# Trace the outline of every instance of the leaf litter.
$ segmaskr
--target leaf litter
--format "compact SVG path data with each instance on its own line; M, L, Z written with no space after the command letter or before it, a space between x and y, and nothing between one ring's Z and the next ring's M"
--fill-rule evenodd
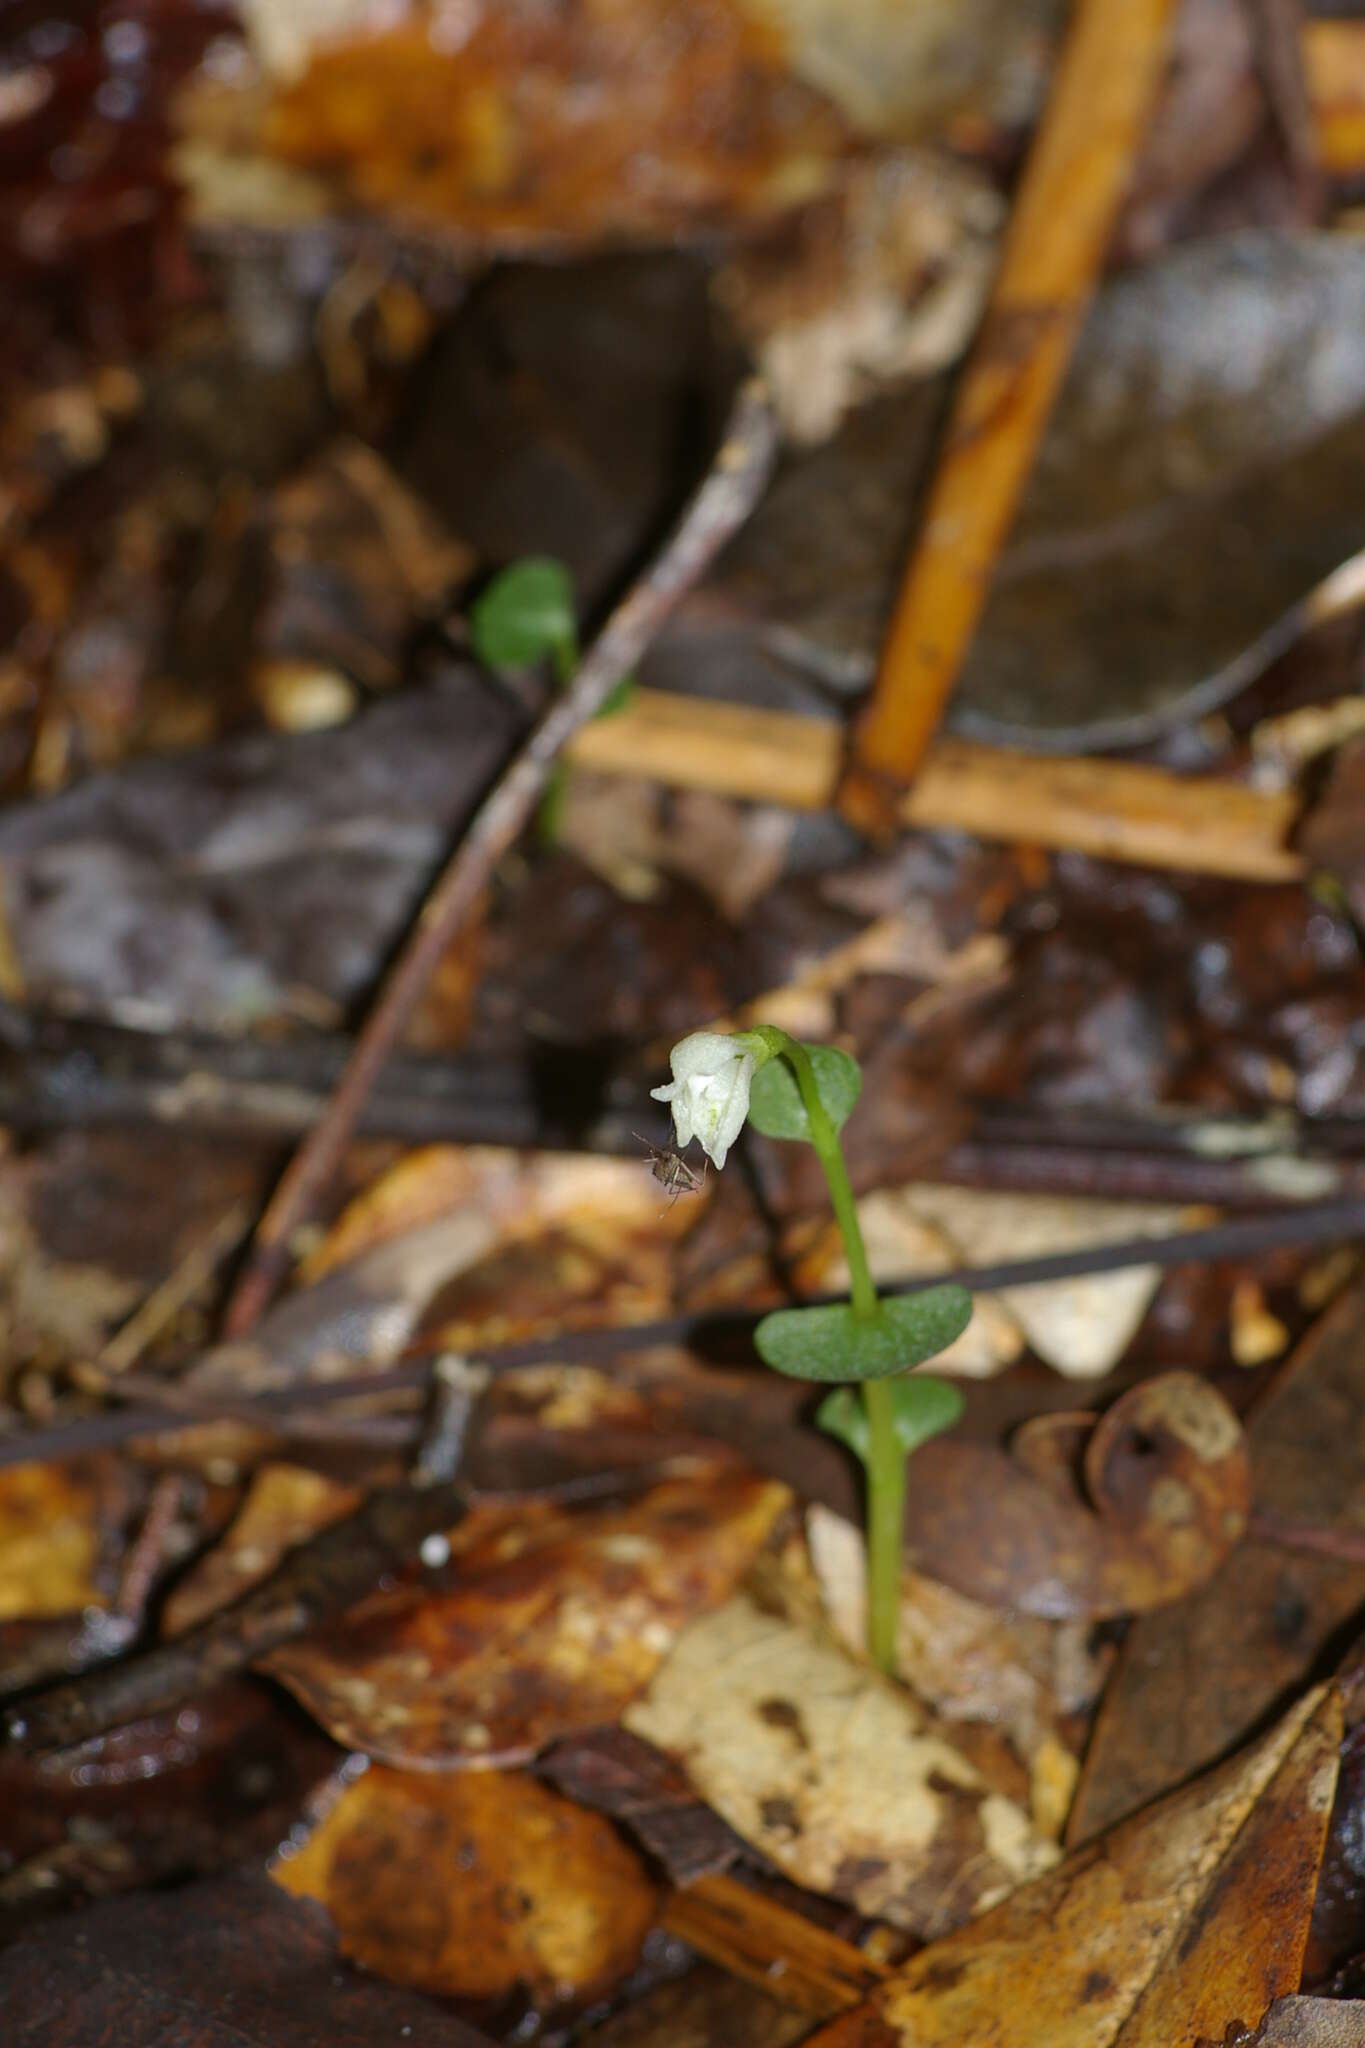
M1067 384L1026 486L952 713L960 729L1073 748L1143 738L1217 794L1274 779L1307 879L1269 885L1123 866L1119 821L1150 764L1090 761L1118 860L920 830L869 853L834 816L775 804L766 741L716 757L707 697L835 731L875 659L947 384L974 335L1058 50L1058 8L596 7L458 23L445 7L214 10L208 30L168 0L89 36L39 7L0 32L16 178L0 208L0 260L17 310L0 441L0 1075L7 1115L0 1244L0 1790L0 1995L22 2048L72 2041L454 2039L1210 2042L1354 2040L1364 1979L1357 1632L1361 1610L1352 1257L1284 1246L1172 1270L1160 1237L1362 1187L1356 599L1359 261L1302 144L1324 68L1260 50L1231 0L1174 9L1172 59ZM746 357L768 370L787 437L777 484L646 650L641 675L687 709L665 781L570 769L556 844L528 832L482 886L315 1217L288 1240L293 1287L249 1332L220 1330L227 1218L260 1210L286 1144L318 1123L431 873L545 706L545 677L486 673L471 656L471 600L518 556L558 555L590 635L698 481ZM743 1172L659 1188L651 1089L680 1035L765 1018L853 1054L866 1075L848 1166L880 1280L1061 1255L1063 1277L988 1288L945 1366L965 1387L963 1424L915 1454L900 1593L898 1685L867 1664L857 1470L810 1422L806 1389L755 1371L753 1316L848 1283L813 1161L794 1146L746 1140ZM1025 761L966 755L1008 819ZM473 1354L489 1384L452 1408L433 1361Z

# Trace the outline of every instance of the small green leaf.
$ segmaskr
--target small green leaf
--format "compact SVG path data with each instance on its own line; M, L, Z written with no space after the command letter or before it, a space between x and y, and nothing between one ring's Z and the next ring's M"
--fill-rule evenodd
M896 1437L903 1454L908 1457L932 1437L955 1426L966 1406L961 1391L955 1384L934 1376L916 1374L895 1379L890 1384ZM868 1457L869 1426L864 1403L856 1389L842 1385L825 1397L815 1415L819 1428L843 1442L866 1465Z
M779 1055L768 1060L756 1073L751 1087L749 1120L764 1137L810 1141L810 1125L796 1077L786 1059ZM843 1126L858 1100L862 1083L860 1068L852 1057L836 1047L815 1044L804 1047L810 1058L820 1099L836 1130Z
M577 659L577 629L572 578L564 564L550 557L529 557L506 568L491 580L471 609L470 622L473 645L480 659L492 668L522 669L554 656L563 676Z
M797 1379L835 1383L850 1383L887 1378L910 1370L948 1347L966 1327L972 1312L971 1296L958 1285L946 1284L911 1295L882 1300L875 1319L858 1319L848 1304L779 1310L765 1317L755 1329L754 1342L761 1358L774 1369Z

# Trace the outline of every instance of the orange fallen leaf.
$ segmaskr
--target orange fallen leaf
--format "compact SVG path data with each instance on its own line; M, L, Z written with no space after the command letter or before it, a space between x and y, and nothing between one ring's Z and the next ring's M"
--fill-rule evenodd
M14 1467L0 1474L0 1620L56 1615L105 1601L94 1576L101 1549L101 1490L91 1464L60 1463Z
M580 1808L521 1772L414 1775L374 1765L345 1789L301 1850L276 1863L272 1875L287 1892L319 1900L333 1916L343 1954L389 1981L448 1996L491 1998L524 1987L541 2003L600 1994L632 1969L657 1910L657 1895L639 1859L603 1817Z

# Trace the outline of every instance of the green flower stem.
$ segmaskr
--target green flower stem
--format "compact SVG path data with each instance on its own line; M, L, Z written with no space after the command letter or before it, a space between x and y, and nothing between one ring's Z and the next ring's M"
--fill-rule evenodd
M905 1496L905 1459L895 1430L893 1390L889 1381L867 1381L860 1387L868 1424L867 1489L868 1651L879 1667L893 1677L896 1673ZM806 1110L812 1142L826 1178L849 1266L851 1303L854 1315L867 1321L877 1317L879 1305L839 1137L821 1101L810 1057L798 1041L772 1027L763 1027L763 1036L792 1069Z
M860 1387L868 1424L867 1497L868 1615L868 1650L875 1663L890 1676L896 1676L906 1489L906 1460L894 1427L893 1380L868 1380Z

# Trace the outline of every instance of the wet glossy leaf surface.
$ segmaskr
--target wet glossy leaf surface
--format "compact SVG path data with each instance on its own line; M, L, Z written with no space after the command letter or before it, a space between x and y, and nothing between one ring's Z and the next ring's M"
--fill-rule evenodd
M324 1912L311 1902L287 1900L261 1876L225 1878L181 1893L111 1902L90 1912L75 1925L62 1924L27 1938L8 1956L0 1981L0 2010L16 2048L85 2048L94 2042L118 2041L122 2048L160 2048L171 2039L190 2048L372 2048L377 2037L478 2048L485 2038L418 1994L375 1983L342 1964Z
M686 1621L725 1597L766 1536L788 1498L781 1487L723 1470L673 1480L648 1492L636 1507L573 1515L541 1505L506 1511L482 1509L453 1536L451 1562L418 1585L377 1594L338 1626L270 1658L268 1667L339 1741L404 1768L442 1770L527 1759L554 1737L613 1718L643 1688Z

